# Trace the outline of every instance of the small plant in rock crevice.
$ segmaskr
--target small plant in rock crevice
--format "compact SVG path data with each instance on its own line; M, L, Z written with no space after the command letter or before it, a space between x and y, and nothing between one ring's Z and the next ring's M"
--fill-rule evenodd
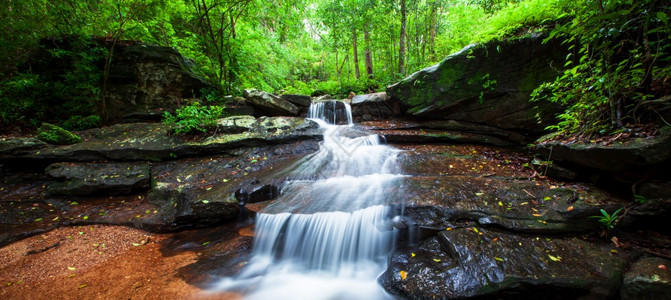
M604 229L609 230L610 230L614 229L617 224L618 220L620 216L619 214L622 212L623 208L619 208L611 214L610 214L606 211L604 209L600 209L601 215L591 216L588 218L593 219L597 219L597 220Z

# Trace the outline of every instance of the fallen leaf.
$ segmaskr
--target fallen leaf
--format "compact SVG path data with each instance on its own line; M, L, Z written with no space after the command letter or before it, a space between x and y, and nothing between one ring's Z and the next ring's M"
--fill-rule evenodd
M532 214L532 216L536 217L540 217L543 215L539 214Z
M498 203L499 206L503 207L504 206L502 202L500 200Z
M475 195L477 196L481 196L485 193L481 192L476 192Z
M445 229L448 231L453 230L453 228L449 227Z
M618 252L618 251L614 249L613 249L609 251L612 253L615 254L619 253Z
M138 243L132 243L133 246L137 246L135 247L142 245Z
M70 267L69 265L68 270L73 271L77 270L76 269L75 267Z
M553 261L557 261L557 262L561 261L562 257L561 259L561 256L555 256L557 257L548 254L548 257Z
M475 227L473 227L473 231L477 233L479 233L478 229Z
M411 253L411 257L415 257L417 255L415 253Z
M573 206L569 206L567 209L567 211L571 211L575 208Z
M434 258L434 260L433 258L434 262L439 262L442 260Z
M201 245L205 246L209 244L211 242L209 241L205 242Z
M498 240L498 238L496 237L491 241L493 242L497 242Z
M667 269L666 265L662 264L661 263L658 267L658 268L663 270L667 270Z
M79 285L78 289L80 289L84 288L88 286L87 284L82 284L80 285Z
M209 203L209 200L202 200L202 203L207 204Z
M499 257L494 257L495 260L502 262L505 260Z
M405 280L407 276L407 272L405 271L400 271L400 275L402 280Z

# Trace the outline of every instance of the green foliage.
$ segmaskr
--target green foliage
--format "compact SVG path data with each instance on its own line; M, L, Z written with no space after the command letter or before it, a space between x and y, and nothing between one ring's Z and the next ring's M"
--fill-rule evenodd
M106 53L106 49L95 46L87 37L73 36L59 40L53 42L67 44L73 50L65 50L61 48L46 51L42 61L34 62L34 68L43 70L39 76L35 74L29 69L0 81L0 122L7 124L17 123L23 125L37 126L43 121L58 123L74 115L89 115L95 112L96 105L100 92L101 71L99 67L99 63Z
M51 144L64 145L74 144L80 142L81 142L81 138L78 136L58 126L51 124L47 123L43 123L38 129L37 134L37 138L43 141Z
M559 26L551 32L550 37L564 40L571 52L567 56L564 66L565 70L555 81L542 85L532 95L535 101L542 100L562 103L568 106L567 110L559 116L560 122L548 128L570 134L589 136L610 133L620 129L626 124L638 124L654 121L657 116L658 105L665 105L654 100L668 95L671 52L671 30L668 23L669 4L661 1L647 0L645 1L586 1L570 22Z
M195 103L181 107L176 110L176 116L168 112L165 112L163 122L169 125L171 130L175 134L187 134L199 132L205 133L209 129L213 129L216 125L217 119L223 115L224 106L204 106L197 102L193 102Z
M100 127L102 124L102 120L100 116L96 115L91 115L84 117L77 115L71 117L62 124L63 128L70 130L83 130Z
M624 208L619 208L611 214L610 214L603 209L600 210L601 214L599 217L599 215L595 216L590 216L589 218L593 219L597 219L597 220L601 225L603 227L608 230L614 229L614 228L617 224L619 215L623 209Z
M633 197L634 201L640 204L642 204L648 201L649 199L648 200L645 196L639 195L634 195Z

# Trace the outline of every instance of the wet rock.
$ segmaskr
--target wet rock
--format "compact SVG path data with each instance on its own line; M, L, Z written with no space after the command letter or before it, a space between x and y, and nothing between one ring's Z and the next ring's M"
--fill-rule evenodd
M114 195L129 194L148 189L150 180L149 165L142 163L89 163L85 164L65 163L51 164L46 170L46 173L58 181L49 185L47 190L50 195L65 195L74 196L97 195Z
M472 227L439 232L437 236L427 239L421 245L398 249L391 254L388 268L379 279L384 288L392 294L411 299L452 299L475 298L515 299L524 298L561 299L573 299L577 298L600 299L616 296L623 271L627 264L627 258L620 254L610 253L611 245L602 245L590 243L579 238L550 238L514 235Z
M0 159L9 158L9 157L18 156L35 153L41 149L47 147L47 143L35 138L2 138L0 141Z
M277 185L267 184L256 186L249 189L241 189L235 192L235 196L238 201L243 204L251 203L255 203L272 200L279 196L279 188Z
M559 161L599 170L614 171L621 171L637 167L648 166L668 162L671 158L671 152L667 150L671 148L671 126L660 128L659 135L654 138L634 138L623 143L614 142L609 144L603 143L596 144L592 143L587 144L581 142L569 143L547 140L547 136L539 139L537 143L532 149L546 160Z
M47 123L43 123L38 129L37 134L38 139L51 144L60 145L69 145L81 142L81 138L78 136L58 126L51 124Z
M351 104L353 117L356 122L378 120L386 120L400 114L400 108L397 102L393 100L384 92L369 94L357 95L352 98Z
M668 269L671 268L671 261L665 259L654 257L644 257L632 264L631 268L624 276L623 283L620 294L622 300L637 299L667 299L671 293L671 271Z
M282 94L284 95L280 95L280 98L300 107L309 107L312 102L312 100L310 96L303 95L287 94Z
M498 41L468 46L459 52L449 56L439 63L419 71L399 82L388 87L387 92L393 99L398 99L404 112L408 115L419 118L473 121L491 126L517 131L526 135L536 136L542 132L546 126L553 124L555 114L561 112L561 108L553 104L529 102L531 92L542 83L553 80L557 75L556 67L561 66L566 54L565 48L557 41L543 42L543 37L533 36L514 40Z
M158 214L155 222L159 225L165 225L171 228L207 227L223 223L223 222L235 220L238 216L240 212L240 207L237 200L233 197L213 199L205 199L201 197L197 189L188 184L177 184L162 182L154 182L151 192L147 196L148 203L158 206Z
M599 229L599 223L588 217L600 214L600 208L611 212L625 205L623 201L618 201L616 197L594 187L586 188L575 186L555 186L549 183L493 178L482 178L466 176L416 176L404 178L401 186L402 196L399 204L403 203L406 217L412 220L420 227L441 229L465 222L475 222L486 227L501 228L513 232L540 234L556 234L595 231Z
M297 106L286 100L266 92L252 89L253 90L244 90L243 94L247 103L255 107L262 115L271 116L297 116L300 110Z
M168 126L161 123L145 123L121 124L80 132L85 141L73 145L61 146L49 146L33 152L29 152L20 149L32 149L24 143L32 143L32 140L20 140L16 142L7 139L2 144L15 146L7 146L8 150L0 155L0 159L9 164L18 164L43 162L84 161L106 160L111 161L128 161L143 160L152 161L171 160L178 158L224 154L234 155L241 149L270 144L280 144L303 140L314 140L322 138L321 131L315 122L303 118L283 117L271 117L255 119L255 124L252 117L230 117L233 119L218 121L222 129L240 133L227 133L219 131L200 141L189 141L180 136L168 135Z

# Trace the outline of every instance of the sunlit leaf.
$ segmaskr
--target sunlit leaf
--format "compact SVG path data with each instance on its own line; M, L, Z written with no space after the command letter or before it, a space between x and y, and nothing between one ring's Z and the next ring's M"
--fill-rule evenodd
M494 257L495 260L502 262L505 260L499 257Z
M407 272L405 271L400 271L400 276L402 280L405 280L407 277Z
M76 269L75 267L70 267L69 265L68 270L73 271L77 270Z
M557 262L561 261L562 258L559 256L555 256L557 257L548 254L548 257L553 261L557 261Z

